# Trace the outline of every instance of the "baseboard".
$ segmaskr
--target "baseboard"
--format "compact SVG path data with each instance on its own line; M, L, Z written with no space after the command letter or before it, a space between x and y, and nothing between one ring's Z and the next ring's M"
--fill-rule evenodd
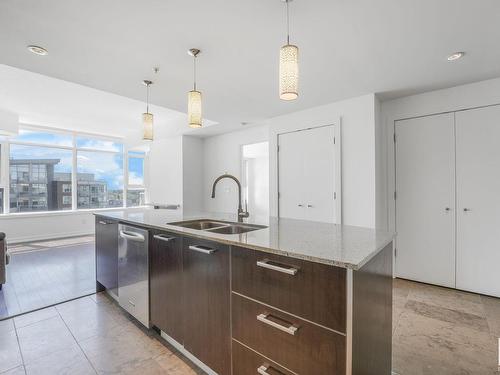
M15 238L10 237L7 239L8 244L14 244L30 242L36 241L51 240L83 236L93 235L95 231L76 231L74 232L69 232L57 234L48 234L32 236L14 237Z
M160 330L160 336L164 339L181 353L197 366L207 374L210 375L219 375L211 369L192 354L184 348L184 346L168 335L164 332Z

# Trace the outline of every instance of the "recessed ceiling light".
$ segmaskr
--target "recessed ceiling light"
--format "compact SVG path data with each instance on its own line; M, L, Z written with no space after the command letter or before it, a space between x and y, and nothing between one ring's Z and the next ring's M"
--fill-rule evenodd
M461 58L465 55L465 52L456 52L447 57L448 62L449 61L453 61L457 60Z
M39 55L43 56L48 55L48 50L42 47L34 45L29 45L27 47L29 51L37 55Z

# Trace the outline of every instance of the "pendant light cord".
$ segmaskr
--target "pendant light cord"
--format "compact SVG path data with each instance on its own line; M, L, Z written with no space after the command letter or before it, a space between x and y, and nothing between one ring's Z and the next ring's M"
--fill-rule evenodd
M193 58L194 58L193 63L193 81L194 83L193 88L195 92L196 90L196 55L194 55Z
M147 111L145 112L149 113L149 93L150 85L148 82L147 87Z
M289 1L287 0L286 3L286 12L287 30L287 43L289 46L290 42L290 31L289 22Z

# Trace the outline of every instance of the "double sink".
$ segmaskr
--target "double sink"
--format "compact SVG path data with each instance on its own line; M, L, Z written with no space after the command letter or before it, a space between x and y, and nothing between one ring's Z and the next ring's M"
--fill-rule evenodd
M242 223L227 222L223 221L218 221L206 219L200 219L198 220L193 220L169 223L169 225L198 230L202 230L214 233L225 234L240 234L248 232L266 228L267 226Z

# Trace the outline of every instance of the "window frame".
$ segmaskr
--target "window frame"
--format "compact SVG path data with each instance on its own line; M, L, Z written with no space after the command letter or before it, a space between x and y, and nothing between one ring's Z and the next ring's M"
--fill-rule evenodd
M127 190L135 188L142 188L147 195L147 190L145 180L143 185L128 185L128 163L129 151L135 150L129 150L123 138L107 136L98 134L75 131L68 131L57 128L25 124L20 124L19 130L36 131L71 136L72 142L72 146L60 145L53 145L45 143L20 141L15 140L15 135L0 138L0 188L4 188L3 203L3 212L0 216L36 215L37 216L65 214L77 212L89 212L105 210L114 210L127 208ZM40 147L54 149L67 150L72 152L71 190L72 202L72 206L70 210L65 210L21 212L10 212L10 146L13 145ZM78 186L77 182L78 168L77 159L78 151L84 151L114 154L121 154L123 162L123 183L122 192L123 198L122 205L118 207L94 208L78 208ZM103 141L109 141L118 143L122 146L120 151L86 147L81 148L77 147L77 138L88 138ZM144 151L144 172L145 175L147 166L146 162L147 151Z
M147 201L148 193L146 186L146 172L147 156L148 156L146 151L132 148L124 148L124 162L125 166L124 173L124 188L125 186L124 195L124 201L125 207L129 208L134 207L142 207L140 206L127 206L128 194L129 190L144 190L145 201ZM143 184L129 184L129 158L142 159L143 167ZM138 155L139 152L143 153L143 155Z

